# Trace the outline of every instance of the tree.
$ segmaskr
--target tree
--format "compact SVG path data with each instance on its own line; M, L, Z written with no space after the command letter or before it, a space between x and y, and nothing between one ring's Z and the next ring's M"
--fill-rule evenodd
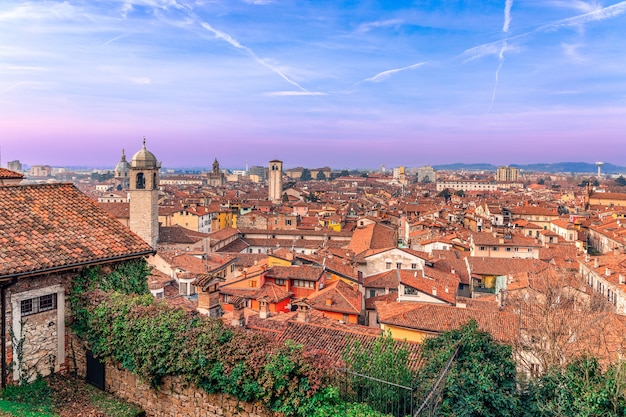
M615 184L619 186L626 186L626 177L625 179L623 175L621 175L615 180Z
M406 387L412 387L414 375L409 366L409 352L406 345L397 342L392 338L391 333L387 331L375 340L372 346L366 348L357 340L347 345L343 353L343 359L350 372L347 382L350 386L350 392L354 395L353 400L367 403L370 407L381 412L387 413L391 411L394 415L403 416L410 412L410 403L411 390L400 389L396 386L381 383L380 380Z
M442 190L437 196L439 197L443 197L444 198L446 202L450 200L451 195L450 190L446 188L447 189Z
M324 171L320 170L318 170L316 176L316 180L326 181L325 180L327 179L325 174Z
M625 381L624 377L625 365L622 361L612 365L604 372L595 357L581 357L564 367L552 367L539 379L530 382L525 388L523 396L524 408L524 416L532 417L571 416L622 416L626 414L626 399L624 395Z
M515 364L513 360L511 347L497 343L488 333L479 331L477 323L473 320L458 329L446 332L435 338L426 339L422 347L421 365L416 385L418 393L418 404L423 403L430 391L442 374L451 357L456 354L449 367L441 397L437 403L440 411L437 415L461 417L486 416L502 416L511 417L519 415L519 397L517 393Z
M459 190L454 193L456 196L463 197L465 196L465 192L463 190Z
M429 176L427 175L425 175L421 182L424 184L432 183L431 182L431 180Z
M308 181L312 179L310 170L306 168L305 167L302 171L300 178L301 181Z
M556 269L551 266L541 271L529 274L527 288L507 292L505 298L506 308L520 315L520 334L515 347L515 355L521 369L531 376L536 376L556 366L564 366L585 354L606 355L607 326L611 323L607 314L611 307L604 297L595 292L591 295L586 294L586 284L577 272Z

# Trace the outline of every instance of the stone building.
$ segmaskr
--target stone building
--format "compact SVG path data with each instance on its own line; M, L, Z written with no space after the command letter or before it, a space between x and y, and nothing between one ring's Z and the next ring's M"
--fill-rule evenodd
M0 243L0 283L1 315L0 362L2 387L10 380L23 380L23 372L27 379L34 378L38 373L44 375L66 369L68 347L66 322L71 316L70 307L66 300L72 278L84 267L99 265L105 270L114 268L117 263L144 257L153 254L152 248L131 231L100 208L71 184L0 186ZM21 349L12 340L23 341ZM9 363L14 374L9 375Z
M114 183L117 190L125 190L129 188L130 184L130 175L129 177L130 170L130 166L126 159L125 152L123 148L120 160L116 166L114 172Z
M221 187L224 183L224 174L220 170L219 163L216 158L212 165L212 171L209 173L207 173L207 181L208 185L216 187Z
M282 183L283 165L282 161L278 160L273 160L269 162L269 200L275 202L280 202L282 199Z
M141 237L155 249L157 245L159 229L158 218L158 200L159 170L161 165L157 160L153 153L147 150L144 137L142 149L137 152L132 158L130 165L130 206L129 223L130 229Z

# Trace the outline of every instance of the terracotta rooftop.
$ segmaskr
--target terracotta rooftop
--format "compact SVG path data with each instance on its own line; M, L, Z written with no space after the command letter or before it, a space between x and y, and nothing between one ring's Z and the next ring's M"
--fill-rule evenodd
M109 203L98 202L99 207L117 219L124 219L128 220L130 216L129 215L130 203L126 202L107 202Z
M308 302L312 308L319 310L336 312L359 315L361 312L361 304L362 298L360 292L354 289L348 284L341 280L337 280L329 284L322 289L308 296Z
M471 320L475 320L480 330L490 333L497 341L511 343L517 338L519 326L519 317L512 313L484 310L477 310L436 304L409 302L378 302L376 305L379 321L384 324L399 326L429 333L439 333L458 328Z
M325 351L333 362L340 365L346 347L358 341L364 349L371 349L382 332L380 329L357 325L340 323L335 320L325 318L322 312L312 310L307 313L308 322L299 322L294 319L296 313L283 314L269 319L260 319L252 316L247 323L249 328L261 331L272 336L281 342L290 340L303 345L307 349L317 349ZM406 347L409 351L409 359L411 367L417 368L419 355L419 344L395 341L396 347Z
M458 286L459 280L455 275L430 268L426 270L398 270L400 282L405 285L442 300L453 305L456 299L456 293Z
M191 230L178 225L171 226L161 226L159 234L159 244L195 244L208 236L208 234L194 231ZM123 203L105 203L108 204L125 204Z
M23 179L24 175L18 172L3 168L0 167L0 180L13 179Z
M397 290L400 280L400 275L398 269L392 269L387 271L372 275L364 278L363 286L366 288L373 288L384 289L388 288Z
M318 281L321 277L324 271L322 267L310 265L302 265L300 266L275 266L268 270L265 276L269 278L288 279L297 279L311 281Z
M397 233L393 228L377 223L373 223L366 226L355 229L353 233L352 238L347 248L359 254L371 249L382 249L397 246Z
M152 248L138 236L108 214L71 184L47 184L43 185L8 186L0 187L0 276L23 275L115 260L134 258L154 253Z

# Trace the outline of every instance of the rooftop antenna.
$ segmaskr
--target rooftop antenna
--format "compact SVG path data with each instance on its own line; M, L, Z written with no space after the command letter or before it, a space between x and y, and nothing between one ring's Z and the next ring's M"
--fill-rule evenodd
M597 162L595 163L597 166L597 171L598 169L597 176L599 180L601 177L601 168L604 164L604 162Z

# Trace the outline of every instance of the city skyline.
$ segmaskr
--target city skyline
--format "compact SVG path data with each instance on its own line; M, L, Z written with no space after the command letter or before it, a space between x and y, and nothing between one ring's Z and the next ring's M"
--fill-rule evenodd
M106 166L117 163L123 147L129 159L138 150L145 135L149 149L168 167L208 166L216 157L222 166L263 165L274 157L285 161L286 166L363 168L485 162L501 165L572 160L592 163L599 160L623 166L626 99L625 44L626 1L503 1L441 5L431 1L363 3L275 2L266 0L190 2L172 0L29 2L10 0L0 4L0 75L1 138L2 162L17 159L27 164Z

